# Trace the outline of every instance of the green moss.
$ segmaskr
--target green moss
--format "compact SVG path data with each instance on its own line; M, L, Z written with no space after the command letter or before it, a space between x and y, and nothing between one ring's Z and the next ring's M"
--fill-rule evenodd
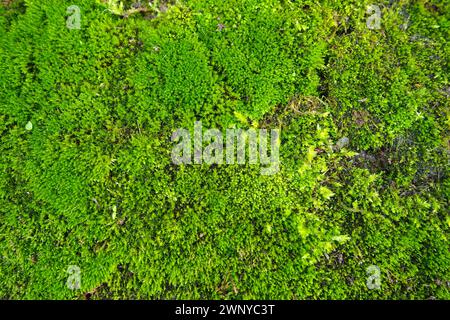
M368 1L302 1L210 0L160 1L136 11L127 0L119 13L110 2L89 0L67 1L5 1L0 7L0 298L83 299L89 292L90 298L281 299L402 299L449 298L450 254L448 249L450 181L449 175L450 127L448 66L449 6L443 1L383 1L381 30L366 28ZM207 128L281 128L280 173L270 176L261 175L259 165L172 165L170 136L178 127L191 128L197 119ZM70 264L81 268L81 289L71 291L66 284ZM367 268L374 264L381 270L381 290L369 290ZM80 6L81 29L67 29L68 6Z

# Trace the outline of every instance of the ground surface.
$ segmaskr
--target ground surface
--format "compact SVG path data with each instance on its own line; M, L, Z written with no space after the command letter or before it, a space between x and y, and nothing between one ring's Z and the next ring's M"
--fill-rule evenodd
M403 299L450 299L450 275L449 228L450 169L449 1L378 1L381 12L380 29L374 28L374 11L366 11L370 1L340 1L210 0L156 1L152 6L89 0L1 1L0 12L0 298L106 299L110 298L269 299ZM258 165L173 165L171 135L178 127L191 129L197 119L207 128L281 128L279 174L262 176ZM80 7L80 29L66 27L74 21L69 5ZM81 287L72 291L67 284L76 269L80 271Z

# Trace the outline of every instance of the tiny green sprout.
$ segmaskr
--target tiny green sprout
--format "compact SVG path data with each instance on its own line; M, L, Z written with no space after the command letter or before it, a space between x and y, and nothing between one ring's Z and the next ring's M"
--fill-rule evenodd
M30 122L29 120L25 127L26 130L31 131L33 127L31 120Z
M113 213L112 214L112 219L115 220L117 215L117 207L115 204L112 208Z

